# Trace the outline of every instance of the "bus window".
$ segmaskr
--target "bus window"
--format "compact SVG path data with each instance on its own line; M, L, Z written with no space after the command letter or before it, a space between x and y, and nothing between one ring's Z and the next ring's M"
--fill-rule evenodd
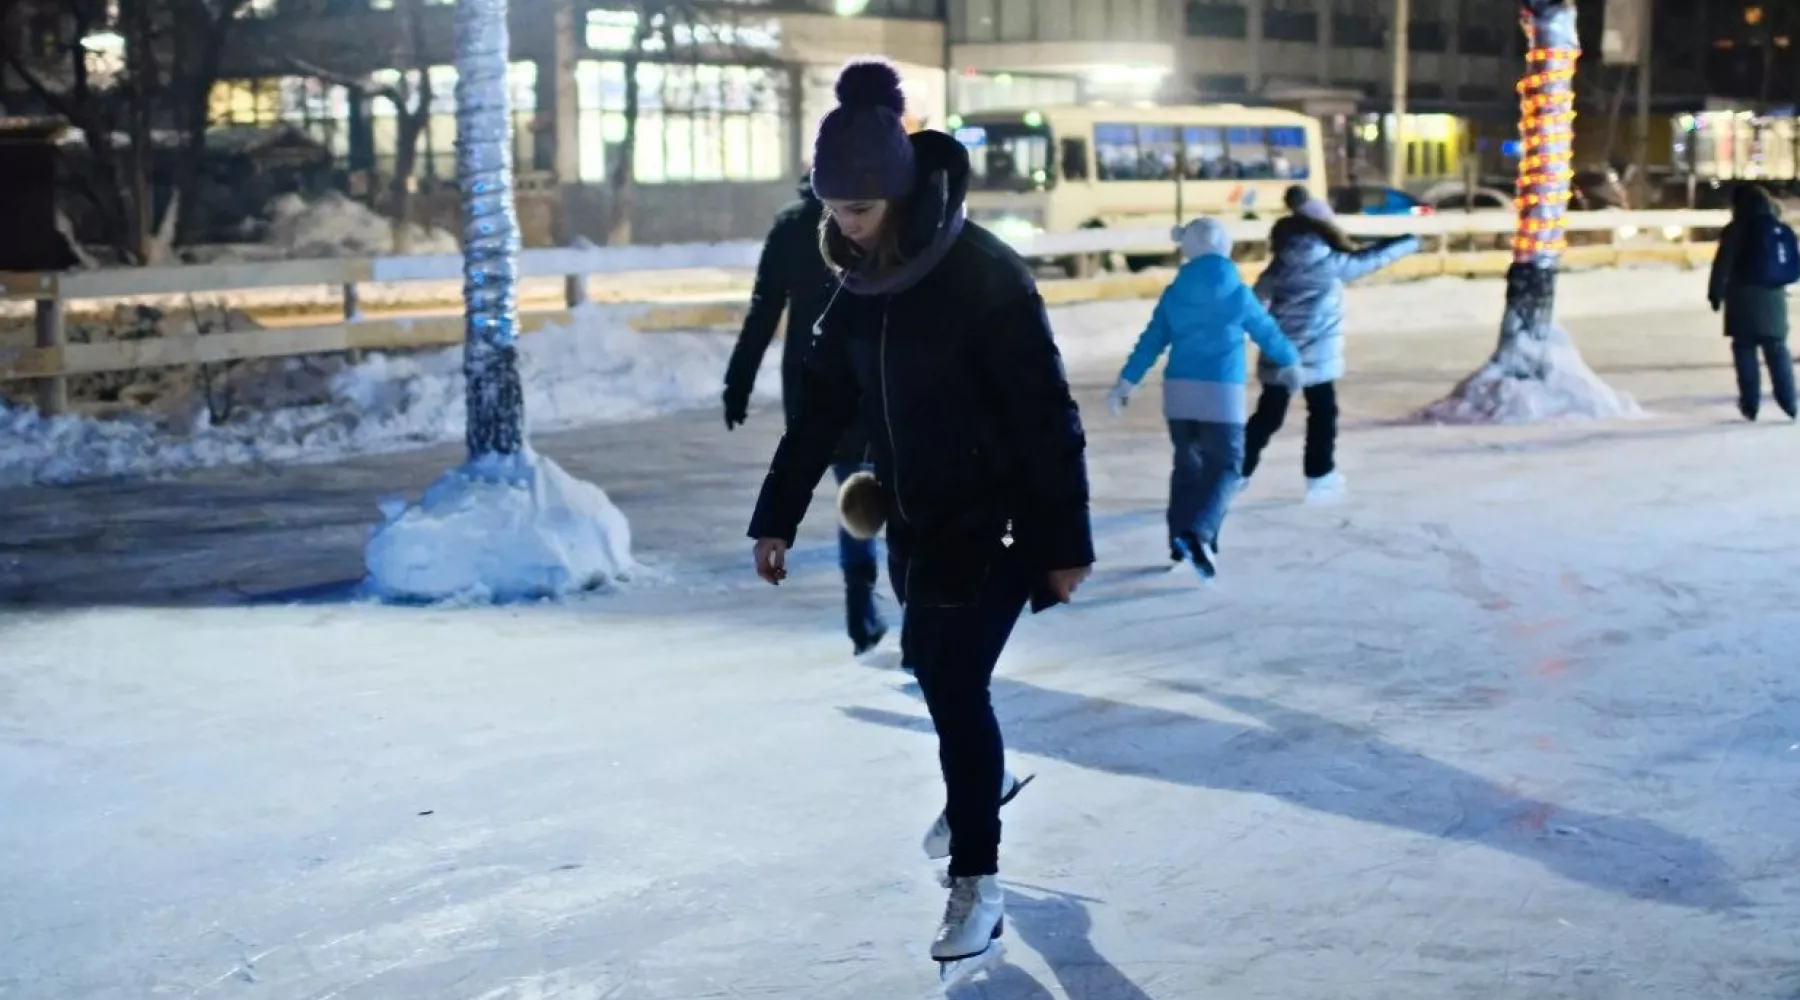
M1257 127L1232 127L1227 130L1227 139L1230 159L1234 168L1234 176L1239 179L1270 179L1273 175L1271 159L1263 128Z
M1195 180L1223 179L1230 176L1230 166L1223 131L1215 127L1188 127L1183 130L1186 149L1187 178Z
M1013 121L969 123L956 130L955 137L969 151L971 163L970 189L1027 191L1050 186L1050 137L1046 128Z
M1136 127L1128 124L1103 124L1095 124L1095 147L1098 163L1098 178L1103 181L1138 180L1139 158L1137 143Z
M1172 180L1175 175L1179 147L1176 127L1139 125L1138 134L1141 163L1140 180Z
M1307 180L1310 173L1310 158L1304 129L1299 127L1272 127L1266 130L1272 159L1272 177L1288 180Z
M1059 152L1061 173L1064 179L1075 181L1085 181L1089 178L1088 151L1086 140L1080 137L1069 137L1061 140Z

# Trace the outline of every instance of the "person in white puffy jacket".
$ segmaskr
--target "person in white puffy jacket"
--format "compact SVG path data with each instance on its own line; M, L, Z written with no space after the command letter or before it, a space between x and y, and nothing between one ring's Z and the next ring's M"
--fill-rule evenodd
M1334 462L1338 412L1335 383L1345 371L1342 320L1343 283L1368 275L1415 251L1421 246L1417 236L1396 237L1358 248L1340 231L1328 206L1316 199L1289 198L1300 203L1294 214L1277 221L1271 233L1271 261L1255 284L1255 294L1266 303L1283 332L1299 348L1302 372L1301 391L1309 408L1303 462L1310 500L1330 500L1342 495L1345 483ZM1246 428L1243 476L1247 481L1258 465L1263 451L1284 422L1294 391L1283 383L1281 359L1265 355L1258 360L1263 392Z

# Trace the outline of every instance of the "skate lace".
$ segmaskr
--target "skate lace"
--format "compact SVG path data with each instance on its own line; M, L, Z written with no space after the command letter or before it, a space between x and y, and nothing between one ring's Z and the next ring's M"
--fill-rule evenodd
M956 927L966 922L978 900L978 880L971 877L952 877L947 879L950 890L943 921L948 926Z

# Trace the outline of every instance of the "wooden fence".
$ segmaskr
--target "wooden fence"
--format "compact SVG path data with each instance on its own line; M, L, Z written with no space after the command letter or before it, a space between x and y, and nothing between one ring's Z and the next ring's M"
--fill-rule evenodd
M31 380L40 412L50 416L68 411L66 378L76 375L327 353L448 346L462 341L460 316L364 317L360 308L360 286L371 283L453 281L462 275L459 255L224 264L46 274L0 274L0 298L34 302L35 336L30 346L0 349L0 381ZM308 287L340 289L342 320L315 325L71 344L65 330L71 304L149 296L201 296L225 301L270 290ZM750 241L724 244L529 250L520 254L520 278L562 278L563 309L523 313L520 328L527 333L567 319L587 301L588 278L597 275L703 268L737 270L753 269L761 246ZM1571 213L1570 232L1598 234L1602 242L1570 248L1565 263L1574 268L1650 264L1695 266L1711 259L1711 245L1695 241L1695 233L1719 229L1729 218L1722 212L1613 212ZM1477 212L1414 217L1345 217L1345 229L1360 237L1419 232L1436 250L1404 260L1387 275L1401 279L1446 275L1476 277L1503 274L1512 258L1503 250L1456 252L1452 246L1485 237L1502 238L1514 225L1509 212ZM1167 229L1101 230L1035 236L1018 247L1026 256L1047 257L1084 253L1168 252ZM735 324L743 315L742 289L713 301L639 306L626 310L626 320L640 330L697 329ZM1045 298L1053 304L1154 296L1169 279L1164 271L1044 283ZM1240 243L1266 242L1269 221L1241 220L1228 224ZM1246 274L1253 277L1262 264L1245 263Z

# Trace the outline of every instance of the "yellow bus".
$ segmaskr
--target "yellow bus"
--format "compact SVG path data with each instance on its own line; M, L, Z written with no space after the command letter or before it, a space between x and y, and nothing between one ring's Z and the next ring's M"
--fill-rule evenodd
M967 202L969 217L1018 245L1042 233L1064 233L1083 229L1173 226L1178 216L1280 214L1283 191L1298 183L1324 198L1326 177L1319 123L1309 116L1280 109L1222 105L1140 107L1081 105L1010 110L989 110L949 119L952 134L970 151L973 167ZM1094 260L1065 261L1076 274L1090 269Z

